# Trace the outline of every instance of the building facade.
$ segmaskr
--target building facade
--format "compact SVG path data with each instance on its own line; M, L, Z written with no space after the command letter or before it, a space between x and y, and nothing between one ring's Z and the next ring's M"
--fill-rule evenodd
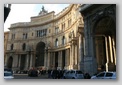
M115 21L116 17L115 15L116 11L115 5L91 5L71 4L56 15L54 11L48 13L48 11L44 9L44 7L43 6L38 16L32 17L30 22L16 23L11 25L10 30L8 42L7 47L6 57L5 64L8 67L13 69L14 70L27 70L32 67L43 67L46 69L55 69L53 68L62 69L78 69L91 74L92 75L100 70L104 70L108 71L110 70L115 71L116 65L116 25Z
M83 66L82 66L85 72L95 73L100 70L111 71L116 71L116 4L85 4L80 7L81 16L82 14L84 21L84 29L85 47L85 52Z
M6 54L8 41L9 31L5 32L4 33L4 64L6 59Z
M7 56L6 62L6 66L13 69L26 70L30 68L31 67L39 67L43 66L47 69L55 69L53 68L62 69L80 69L80 65L79 48L79 36L78 29L83 29L83 23L81 15L78 9L80 5L78 4L71 4L66 8L62 10L59 14L55 15L54 12L54 11L48 13L43 7L38 16L32 17L30 22L16 23L11 25L10 30L9 38L7 47L6 58Z

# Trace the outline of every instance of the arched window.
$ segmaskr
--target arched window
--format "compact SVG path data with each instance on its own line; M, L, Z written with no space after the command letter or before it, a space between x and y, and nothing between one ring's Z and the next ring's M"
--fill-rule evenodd
M62 45L66 44L65 43L65 36L63 36L62 41Z
M11 44L11 50L13 50L13 44Z
M22 47L23 52L26 48L26 46L25 42L22 46Z
M56 48L58 45L58 39L56 39L55 44Z

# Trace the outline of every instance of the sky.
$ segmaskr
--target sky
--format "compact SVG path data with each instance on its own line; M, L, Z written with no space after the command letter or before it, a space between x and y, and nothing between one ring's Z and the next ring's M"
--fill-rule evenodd
M42 6L44 6L45 10L49 11L47 12L55 11L55 15L56 14L62 11L65 7L69 6L69 4L12 4L11 6L11 10L5 22L4 27L4 32L9 31L9 29L7 28L9 28L11 24L21 22L30 22L30 18L34 16L38 16L39 12L42 10Z

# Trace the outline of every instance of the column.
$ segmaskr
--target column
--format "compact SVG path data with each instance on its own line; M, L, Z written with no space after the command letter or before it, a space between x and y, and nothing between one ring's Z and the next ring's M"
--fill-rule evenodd
M65 51L65 68L68 69L67 66L68 66L67 62L68 58L67 60L68 54L67 56L68 52L67 54L67 48Z
M7 66L8 56L7 54L6 56L4 66Z
M48 56L47 61L47 66L49 70L50 68L50 52L48 52L48 54L47 58Z
M59 51L58 54L58 69L61 69L62 67L62 51Z
M26 64L25 69L29 69L29 57L30 57L28 53L26 56Z
M70 63L70 49L68 47L67 52L67 64L69 67Z
M75 65L77 65L77 45L75 45Z
M72 56L73 68L75 64L75 46L76 45L72 44Z
M114 57L113 57L114 59L113 64L114 62L116 66L116 54L115 43L114 39L112 39L113 45L113 47Z
M73 69L73 63L72 52L72 46L70 46L70 68L68 69Z
M44 63L44 67L47 67L47 52L45 51Z
M30 57L30 61L29 68L33 67L33 63L34 59L33 58L33 54L31 53Z
M21 55L17 55L19 56L19 65L18 65L20 69L21 63Z
M110 62L113 63L113 53L112 46L111 37L109 35L108 39L109 37L109 43L110 55Z
M80 35L80 42L79 46L80 50L79 49L80 58L79 56L78 61L80 64L79 69L83 71L84 71L84 57L85 49L84 51L85 46L84 42L85 44L85 41L82 35Z
M69 53L69 49L66 49L65 52L65 66L67 69L71 69L69 68L70 62L70 58Z
M53 59L53 70L55 67L55 52L53 52L52 59L53 57L52 61Z
M108 52L108 46L107 37L105 37L105 41L106 49L106 60L107 58L106 67L106 71L108 71L108 65L109 61Z

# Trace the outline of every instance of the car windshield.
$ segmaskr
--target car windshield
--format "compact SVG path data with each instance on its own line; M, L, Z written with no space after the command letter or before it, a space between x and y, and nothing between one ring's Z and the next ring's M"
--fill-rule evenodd
M9 73L4 73L4 76L12 76L12 73L11 73L7 72Z
M82 71L76 71L77 74L82 74Z

